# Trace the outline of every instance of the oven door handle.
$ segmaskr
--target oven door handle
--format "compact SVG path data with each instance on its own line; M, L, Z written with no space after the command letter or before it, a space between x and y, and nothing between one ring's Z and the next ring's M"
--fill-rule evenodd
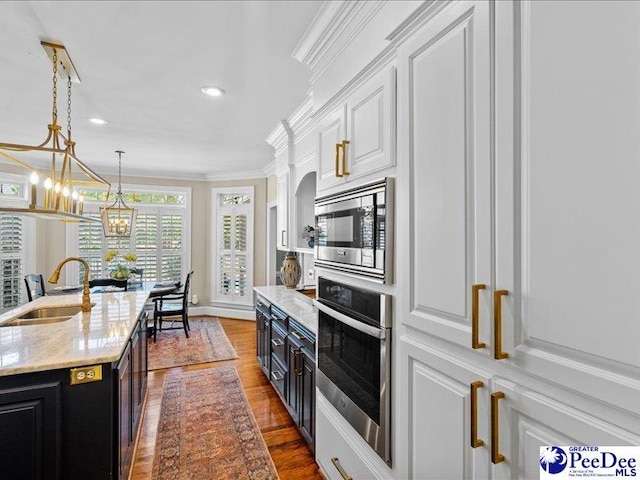
M316 300L316 304L319 310L341 322L361 332L373 337L380 339L385 339L386 335L386 330L381 328L377 328L366 324L357 320L355 320L329 307L322 303L322 300Z

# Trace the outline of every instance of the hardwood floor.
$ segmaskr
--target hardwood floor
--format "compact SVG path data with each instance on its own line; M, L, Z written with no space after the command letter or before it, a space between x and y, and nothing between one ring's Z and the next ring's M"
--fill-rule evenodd
M238 355L239 359L214 364L233 363L237 370L250 405L275 465L281 480L322 479L313 455L306 442L298 431L283 404L263 373L256 360L256 351L255 322L222 318L221 322L226 334ZM164 377L167 372L176 370L187 371L210 367L212 363L201 364L149 372L148 392L142 426L130 478L134 480L147 480L152 479L155 439L161 400Z

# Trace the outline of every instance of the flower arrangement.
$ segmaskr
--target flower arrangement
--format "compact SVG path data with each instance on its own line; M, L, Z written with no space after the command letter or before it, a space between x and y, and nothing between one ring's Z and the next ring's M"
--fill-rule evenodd
M310 225L306 225L303 229L301 236L303 239L307 240L309 248L314 246L315 236L315 231L314 227Z
M130 277L132 264L137 261L137 256L132 253L128 253L121 255L118 250L113 249L108 251L104 258L104 259L109 265L107 269L111 278L120 279L127 279Z

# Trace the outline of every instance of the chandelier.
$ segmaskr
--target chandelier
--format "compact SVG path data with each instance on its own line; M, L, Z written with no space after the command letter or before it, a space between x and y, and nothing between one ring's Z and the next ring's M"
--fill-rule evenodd
M30 204L28 208L18 208L0 207L0 211L71 221L100 221L96 219L83 216L84 195L79 188L101 186L110 189L110 184L81 161L76 154L71 127L71 100L72 82L80 83L80 79L65 47L60 44L40 41L52 62L53 71L52 82L52 122L47 126L48 132L46 139L38 145L28 145L0 142L0 157L31 171L30 178L31 183ZM66 136L62 132L62 128L58 123L58 115L57 102L58 90L57 86L58 76L67 82L67 115ZM32 158L37 152L43 152L49 159L51 167L48 172L14 156L14 152L23 153L28 152ZM38 202L38 185L43 177L43 194ZM80 174L80 179L75 175L74 170Z
M125 203L122 197L121 184L121 157L124 152L117 150L118 158L118 190L116 194L116 199L109 207L100 207L101 219L105 237L130 237L135 220L136 211Z

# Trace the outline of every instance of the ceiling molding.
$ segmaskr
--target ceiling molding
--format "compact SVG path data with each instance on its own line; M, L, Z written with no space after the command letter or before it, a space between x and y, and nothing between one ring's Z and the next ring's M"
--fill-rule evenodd
M315 127L315 123L313 120L313 99L310 94L299 107L289 116L288 121L293 134L294 141L301 137L305 136L311 129Z
M287 148L289 140L289 136L286 129L284 125L285 120L281 120L280 122L265 140L267 143L273 147L275 151L274 156L278 156Z
M312 71L310 82L313 85L326 69L333 64L340 55L353 41L361 31L374 17L385 4L387 0L364 1L360 0L354 1L342 1L325 2L294 50L292 56L309 67Z
M434 15L450 5L451 0L427 0L385 38L396 46L402 43L417 30L430 20Z
M276 170L276 163L275 159L268 164L263 168L263 172L265 177L268 177L275 174Z
M231 171L215 173L211 173L206 175L206 181L213 181L236 180L243 180L261 178L266 178L265 170L245 170L243 171Z

